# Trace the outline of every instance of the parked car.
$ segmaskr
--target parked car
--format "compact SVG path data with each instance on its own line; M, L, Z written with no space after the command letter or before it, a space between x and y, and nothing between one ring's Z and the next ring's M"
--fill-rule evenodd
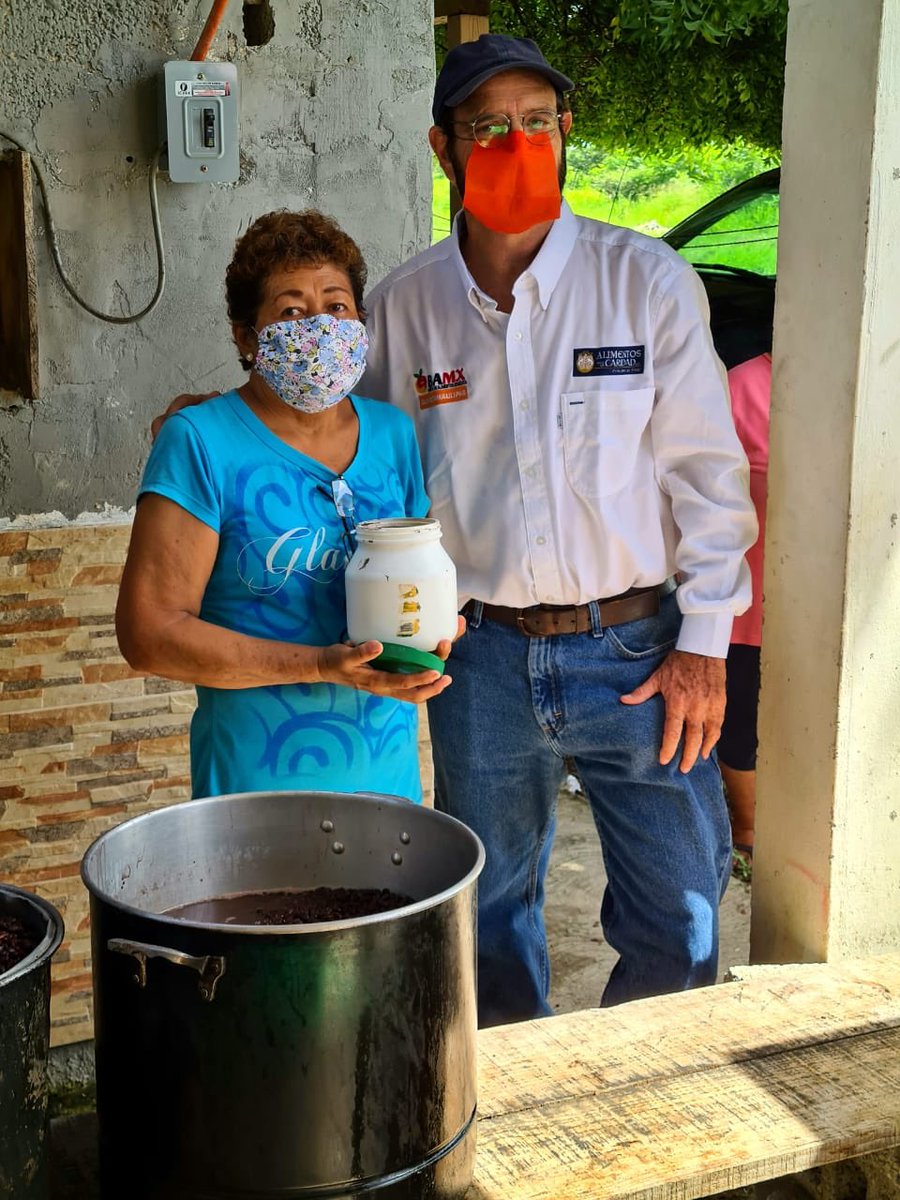
M710 303L712 335L718 352L727 369L772 349L779 204L780 169L774 168L746 180L708 203L663 235L665 241L695 265L706 289Z

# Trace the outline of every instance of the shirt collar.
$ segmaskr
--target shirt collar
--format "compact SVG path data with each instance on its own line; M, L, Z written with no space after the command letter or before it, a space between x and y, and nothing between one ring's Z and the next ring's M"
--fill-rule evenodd
M541 306L546 311L554 290L573 251L578 234L578 220L565 200L562 200L560 216L553 224L538 253L523 276L530 274L537 284Z
M460 249L460 222L462 218L461 210L454 219L449 241L452 243L451 256L454 260L464 288L468 302L477 310L484 321L488 322L488 312L497 312L497 302L479 288L466 263Z
M558 281L574 247L577 236L577 217L563 199L560 216L552 225L550 230L533 261L520 277L520 281L530 276L536 281L541 307L546 310ZM450 238L452 242L452 256L455 260L469 303L478 310L484 320L488 319L486 314L497 309L496 302L478 287L461 253L459 242L460 212L454 220Z

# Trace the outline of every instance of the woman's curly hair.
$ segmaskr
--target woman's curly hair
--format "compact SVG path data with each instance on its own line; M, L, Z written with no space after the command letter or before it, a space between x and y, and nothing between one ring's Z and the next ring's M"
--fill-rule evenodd
M360 249L350 236L343 231L333 219L316 210L297 211L278 210L259 217L236 242L233 257L226 273L226 294L229 318L233 323L254 329L264 296L266 281L272 273L298 267L332 265L344 271L349 278L360 319L365 319L363 303L367 269ZM251 364L242 358L242 363L248 370Z

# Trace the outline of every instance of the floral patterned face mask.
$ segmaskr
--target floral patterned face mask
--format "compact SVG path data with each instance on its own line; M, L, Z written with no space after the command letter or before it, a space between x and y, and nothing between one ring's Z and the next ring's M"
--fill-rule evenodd
M358 320L337 318L330 314L321 314L308 318L288 320L264 326L258 333L259 343L254 365L256 371L282 401L304 412L320 412L334 405L349 393L363 375L368 342L365 326Z

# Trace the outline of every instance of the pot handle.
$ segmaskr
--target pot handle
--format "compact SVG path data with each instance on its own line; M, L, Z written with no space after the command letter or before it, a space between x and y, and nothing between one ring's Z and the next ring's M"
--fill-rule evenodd
M118 938L114 938L107 941L107 950L132 956L138 962L134 975L135 982L142 988L147 985L147 958L162 958L176 965L184 966L197 971L200 977L198 987L203 1000L212 1002L218 981L225 972L226 963L224 956L192 956L180 951L155 945Z

